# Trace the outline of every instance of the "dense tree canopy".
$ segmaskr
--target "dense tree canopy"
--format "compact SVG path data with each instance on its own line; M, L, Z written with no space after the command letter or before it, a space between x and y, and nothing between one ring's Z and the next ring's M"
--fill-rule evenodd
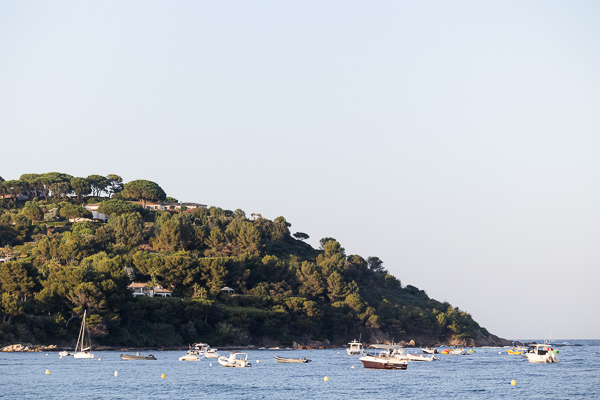
M141 201L144 208L147 201L164 201L166 198L166 194L160 186L154 182L146 180L134 180L125 184L122 193L125 197Z
M8 196L0 200L0 255L11 260L0 265L0 341L59 342L72 344L76 337L78 325L69 322L87 312L94 340L101 344L124 346L165 346L204 341L217 345L257 343L266 338L288 345L297 342L326 339L340 344L361 334L365 338L386 336L398 340L419 337L443 341L452 338L466 340L490 336L468 314L449 304L430 299L424 291L410 285L403 287L399 279L389 274L378 257L350 256L335 238L321 238L319 250L304 242L310 236L301 232L290 234L291 224L282 216L270 220L254 213L249 220L241 209L232 211L214 207L180 211L149 211L122 198L149 201L165 200L166 194L156 183L142 180L125 183L116 175L93 175L79 179L63 173L23 174L20 179L1 182L0 187ZM134 281L153 287L160 286L171 291L175 298L133 297L127 286ZM81 205L86 199L100 203L98 211L110 216L108 222L92 221L68 222L93 216ZM235 296L223 295L225 285L235 290ZM18 194L30 196L29 200L20 200ZM115 196L123 187L123 196Z

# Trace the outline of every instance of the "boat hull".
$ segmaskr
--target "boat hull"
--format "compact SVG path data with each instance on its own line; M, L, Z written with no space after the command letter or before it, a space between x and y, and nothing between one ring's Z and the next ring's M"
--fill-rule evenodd
M73 354L73 357L76 359L93 359L94 357L95 356L91 353L83 352L77 352Z
M276 361L279 363L309 363L312 361L305 358L298 359L292 358L287 358L275 356Z
M400 370L407 370L407 361L389 358L367 356L359 358L359 359L365 368L372 369Z
M197 355L185 355L181 357L180 356L179 361L201 361L201 357Z
M532 353L528 353L527 356L529 362L534 363L554 363L559 362L558 357L551 353L549 353L542 355Z
M228 357L222 356L218 358L219 364L225 367L241 368L250 367L252 366L250 362L248 362L246 353L234 353Z
M121 354L120 356L122 360L156 360L156 358L152 355L145 356L139 355L131 355Z

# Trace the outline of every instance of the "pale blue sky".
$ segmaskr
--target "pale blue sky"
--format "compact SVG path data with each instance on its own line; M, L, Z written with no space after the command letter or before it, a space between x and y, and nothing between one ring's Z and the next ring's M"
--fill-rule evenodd
M506 338L592 338L600 338L599 306L600 256L600 3L593 1L453 1L375 2L329 1L213 2L189 1L17 2L0 0L0 176L14 180L24 173L59 171L77 176L117 173L126 180L153 179L173 198L262 214L269 219L284 215L294 231L309 233L311 245L327 235L338 239L349 254L380 257L388 269L401 280L465 310L490 331Z

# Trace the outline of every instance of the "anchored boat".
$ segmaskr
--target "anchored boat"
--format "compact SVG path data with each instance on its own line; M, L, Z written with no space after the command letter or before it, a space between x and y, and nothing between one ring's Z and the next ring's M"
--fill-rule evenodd
M84 313L77 344L73 356L76 359L92 359L95 357L91 351L91 338L89 332L86 328L86 310L84 310Z
M247 353L239 353L231 353L228 357L224 356L220 356L218 359L219 364L226 367L236 367L240 368L247 367L252 367L251 363L247 359Z
M559 362L558 355L559 351L554 349L548 345L544 344L535 344L526 354L529 362L534 363L554 363Z
M275 356L276 361L279 363L309 363L312 361L303 357L298 359L296 358L287 358Z
M155 356L151 354L147 355L148 356L140 355L140 353L136 353L136 355L122 354L120 354L121 359L124 360L156 360Z
M400 346L395 345L381 345L375 344L368 347L375 350L373 354L367 354L359 358L364 367L364 368L375 369L382 369L405 370L407 369L408 362L406 360L402 360L392 355L392 352Z
M347 343L350 345L349 346L346 350L348 355L361 355L365 353L362 343L356 340L351 341L353 342Z

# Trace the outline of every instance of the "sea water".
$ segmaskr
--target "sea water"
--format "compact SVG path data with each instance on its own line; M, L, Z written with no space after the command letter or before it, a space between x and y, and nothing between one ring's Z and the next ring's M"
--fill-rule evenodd
M95 359L60 358L58 353L0 353L0 398L7 399L199 399L390 399L396 398L419 399L600 399L600 340L569 340L570 344L583 345L558 347L560 362L553 364L532 364L522 357L508 354L505 348L476 348L476 353L468 355L436 355L441 361L427 362L409 362L408 370L368 370L363 368L357 356L348 356L344 349L312 350L252 350L247 352L252 368L226 368L219 365L216 359L204 359L198 362L182 362L177 360L186 351L152 351L158 360L122 361L119 356L120 352L95 351ZM313 362L305 364L281 364L275 362L274 355L297 358L305 356Z

